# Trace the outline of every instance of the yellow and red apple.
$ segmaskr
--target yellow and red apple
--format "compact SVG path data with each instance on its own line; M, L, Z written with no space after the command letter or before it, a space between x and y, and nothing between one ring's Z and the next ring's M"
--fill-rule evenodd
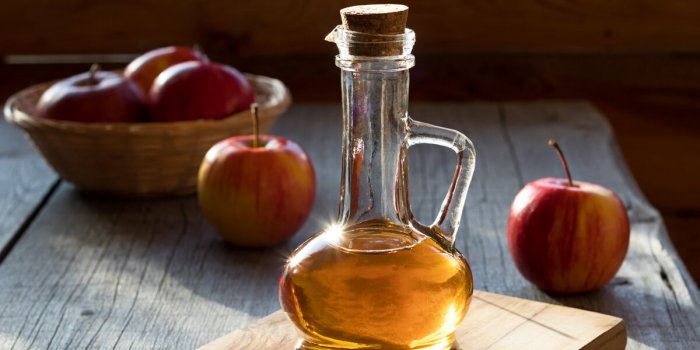
M628 248L630 233L629 221L624 205L615 193L599 185L581 181L572 181L564 157L555 141L549 141L559 153L567 173L568 179L554 178L543 178L529 183L516 195L510 210L507 227L509 248L516 266L524 277L544 291L562 294L586 292L599 288L611 280L622 265Z
M185 47L172 46L154 49L138 57L128 64L123 74L138 85L145 97L148 97L152 84L160 73L166 69L176 64L189 61L208 61L208 58L200 51L195 48Z
M198 195L200 206L205 216L219 234L233 245L252 247L262 247L274 245L285 241L292 237L304 223L309 216L315 198L316 186L315 173L311 161L299 145L292 141L279 136L259 135L257 146L255 134L228 138L219 142L208 151L199 170L198 187Z

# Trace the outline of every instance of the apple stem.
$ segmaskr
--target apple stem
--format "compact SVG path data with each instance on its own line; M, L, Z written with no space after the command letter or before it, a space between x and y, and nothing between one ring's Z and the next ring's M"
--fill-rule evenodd
M573 187L574 185L566 159L559 145L555 139L549 139L548 144L554 148L558 155L566 173L568 180L568 185Z
M192 49L200 59L201 60L204 62L209 62L209 61L208 57L199 44L194 44L192 47Z
M100 67L98 63L94 63L90 66L89 73L89 81L90 85L94 85L96 84L95 77L96 71L97 73L100 69Z
M252 103L250 106L252 116L253 120L253 132L254 136L253 143L253 147L259 147L260 142L259 141L259 112L258 114L259 107L257 103Z

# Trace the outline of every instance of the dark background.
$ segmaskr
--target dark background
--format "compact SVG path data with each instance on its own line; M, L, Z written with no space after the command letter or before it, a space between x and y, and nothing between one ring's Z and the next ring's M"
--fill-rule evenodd
M700 277L700 188L700 2L693 0L528 0L436 0L428 1L403 1L410 7L409 26L417 32L417 66L412 70L411 101L455 101L571 98L588 99L609 118L633 174L653 205L662 211L676 247L697 281ZM339 102L338 72L332 61L336 48L322 39L340 21L338 12L342 7L369 2L316 0L260 0L256 1L192 0L169 1L5 0L0 3L0 96L3 100L17 90L34 83L59 78L86 70L93 60L108 68L120 68L135 55L163 45L199 45L211 58L231 64L241 70L280 78L289 86L296 103L316 101Z

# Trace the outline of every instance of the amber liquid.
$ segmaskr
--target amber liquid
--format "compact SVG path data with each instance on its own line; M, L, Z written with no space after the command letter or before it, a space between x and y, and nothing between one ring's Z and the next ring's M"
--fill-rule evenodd
M449 349L453 344L455 330L466 314L472 295L472 274L464 258L457 252L450 254L432 239L392 226L367 225L345 230L337 229L324 232L300 247L290 259L280 281L280 299L284 309L305 338L297 349Z

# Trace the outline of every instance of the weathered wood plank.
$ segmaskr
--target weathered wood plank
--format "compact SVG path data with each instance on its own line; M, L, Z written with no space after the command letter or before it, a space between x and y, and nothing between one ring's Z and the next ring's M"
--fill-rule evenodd
M586 103L525 103L506 105L503 111L504 122L523 180L527 181L546 176L563 176L558 161L546 144L547 138L556 137L565 149L574 177L601 184L616 191L622 198L628 210L632 224L632 237L625 263L614 282L594 294L567 298L556 298L561 302L568 305L593 310L606 310L610 313L625 318L629 328L629 337L634 341L651 347L693 349L700 348L700 298L697 287L678 257L669 240L659 214L644 198L621 157L610 128L602 116Z
M339 126L339 107L314 109L302 109L282 119L276 130L292 136L308 151L316 166L319 183L316 213L293 243L266 250L241 250L230 247L216 236L200 214L196 199L191 197L146 201L119 201L81 196L68 184L62 184L0 269L0 348L160 348L193 348L278 309L276 286L279 270L290 250L322 223L330 221L336 211L340 163L340 138L319 130L336 130Z
M20 130L7 124L4 119L0 117L0 262L5 257L6 253L23 230L30 222L33 215L41 206L59 179L38 154L28 140L24 138Z
M613 314L627 320L630 349L670 346L684 350L700 347L697 288L691 283L666 239L660 219L639 194L618 155L607 123L586 104L545 103L541 104L511 104L502 108L494 104L458 105L417 105L412 111L415 118L463 130L474 140L478 155L477 168L457 246L468 256L479 289ZM276 281L285 258L304 238L335 218L340 172L340 110L338 105L294 106L275 128L275 132L299 141L316 165L319 185L313 216L292 242L267 250L241 250L229 246L216 236L201 215L194 197L141 201L118 201L81 196L68 185L62 185L0 267L0 348L194 348L277 310ZM554 298L535 289L518 274L510 258L505 241L505 221L510 202L523 183L544 175L559 175L560 168L545 139L558 136L568 154L576 177L607 185L621 194L635 222L630 254L617 279L599 292L568 298ZM454 163L452 154L427 147L411 150L411 188L414 211L426 221L433 217L444 192Z

